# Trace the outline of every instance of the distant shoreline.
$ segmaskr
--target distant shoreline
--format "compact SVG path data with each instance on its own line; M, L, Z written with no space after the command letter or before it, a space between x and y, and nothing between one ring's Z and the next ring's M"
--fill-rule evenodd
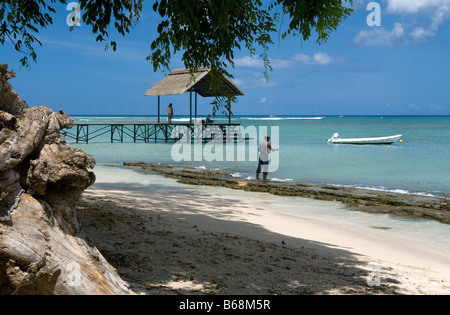
M145 173L157 174L172 178L176 178L178 182L186 184L199 185L217 186L248 191L263 192L281 196L296 196L320 200L341 202L353 210L371 213L393 214L402 217L431 219L443 223L450 224L450 199L442 197L398 193L387 191L375 190L332 185L310 184L309 183L268 181L249 180L235 177L226 172L185 167L175 166L167 164L156 164L140 162L131 163L125 162L123 166L137 169Z

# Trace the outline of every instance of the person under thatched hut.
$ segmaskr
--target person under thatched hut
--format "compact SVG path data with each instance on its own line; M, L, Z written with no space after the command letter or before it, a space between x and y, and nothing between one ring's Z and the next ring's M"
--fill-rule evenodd
M170 103L167 110L168 114L168 123L172 123L173 115L173 108L172 103Z

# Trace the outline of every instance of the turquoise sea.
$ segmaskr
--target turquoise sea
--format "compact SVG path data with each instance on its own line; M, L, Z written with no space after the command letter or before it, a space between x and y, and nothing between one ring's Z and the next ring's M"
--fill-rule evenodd
M281 150L277 153L278 169L273 173L269 174L269 178L285 181L332 184L418 194L436 195L450 198L450 116L276 116L241 116L232 118L232 123L240 123L245 128L254 126L259 138L266 132L272 135L272 144ZM222 162L217 158L211 161L204 159L195 162L193 157L175 163L172 152L174 143L134 143L131 137L124 136L124 143L110 143L110 134L108 133L93 140L88 144L77 143L76 146L95 156L98 165L120 165L124 162L141 161L145 162L179 164L196 167L225 170L236 176L250 179L255 177L256 163L248 154L249 146L256 143L237 144L245 147L247 154L244 161L238 161L236 153L233 158L227 160L225 144ZM333 145L325 141L337 132L342 138L353 137L375 137L403 134L402 143L398 142L392 145ZM157 118L153 116L74 116L75 123L96 123L107 122L111 123L156 122ZM181 116L175 117L174 122L188 122L190 117ZM227 117L215 117L216 122L228 122ZM67 139L69 143L75 145L74 141Z
M276 172L268 174L270 179L294 182L323 183L392 191L403 194L408 193L434 195L450 198L450 116L313 116L275 116L233 117L232 122L241 124L245 128L253 127L264 136L266 132L272 134L272 145L279 147L279 166ZM123 162L167 163L227 171L234 176L250 179L255 178L256 161L249 161L250 155L243 161L227 160L224 152L224 161L174 161L172 154L174 143L135 143L130 136L124 136L124 143L110 142L110 132L105 133L86 144L77 143L66 137L68 143L87 152L95 157L97 164L94 170L97 176L96 185L116 185L119 190L123 185L147 191L150 195L155 189L169 195L173 191L182 192L187 195L216 194L220 191L221 196L257 205L263 203L267 208L289 216L293 215L316 220L330 220L343 229L358 227L365 231L374 227L384 227L376 231L377 237L401 240L413 247L420 245L444 263L450 262L450 225L426 219L407 219L389 215L371 214L350 210L338 204L296 197L285 197L210 187L204 187L179 184L174 180L152 175L147 175L122 167ZM335 133L339 133L341 137L371 137L403 134L402 143L398 142L392 145L336 145L325 142ZM151 116L74 116L75 123L113 123L156 122L158 118ZM175 117L174 122L189 122L189 116ZM225 117L217 117L215 121L225 123L229 120ZM246 151L250 151L250 142L238 144L244 146ZM91 127L90 132L101 127Z

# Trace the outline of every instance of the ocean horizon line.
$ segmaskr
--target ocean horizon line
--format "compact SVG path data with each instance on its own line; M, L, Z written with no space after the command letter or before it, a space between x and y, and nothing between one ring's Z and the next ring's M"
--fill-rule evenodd
M385 115L381 114L341 114L327 114L319 115L321 114L314 115L292 114L294 115L281 114L277 115L269 114L258 114L252 115L245 114L241 115L235 115L231 118L246 118L250 117L261 118L270 118L297 117L360 117L450 117L450 115L428 115L422 114L422 115L394 114ZM69 114L70 116L75 117L158 117L158 114ZM190 117L190 114L180 114L178 115L174 115L174 117ZM215 118L224 118L228 119L227 115L216 115ZM207 116L209 114L197 114L197 117ZM168 115L160 115L160 117L165 117Z

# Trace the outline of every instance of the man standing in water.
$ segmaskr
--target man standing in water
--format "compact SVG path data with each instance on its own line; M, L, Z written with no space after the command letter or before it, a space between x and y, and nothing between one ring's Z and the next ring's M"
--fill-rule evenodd
M258 152L259 150L259 158L258 167L256 171L256 179L259 180L260 178L260 174L262 171L263 175L263 181L267 180L268 171L269 167L269 155L270 151L277 151L280 149L274 149L269 142L270 142L270 136L266 134L264 141L262 141L259 145Z
M173 110L172 103L170 103L167 110L168 114L168 123L171 123L172 122L173 114Z

